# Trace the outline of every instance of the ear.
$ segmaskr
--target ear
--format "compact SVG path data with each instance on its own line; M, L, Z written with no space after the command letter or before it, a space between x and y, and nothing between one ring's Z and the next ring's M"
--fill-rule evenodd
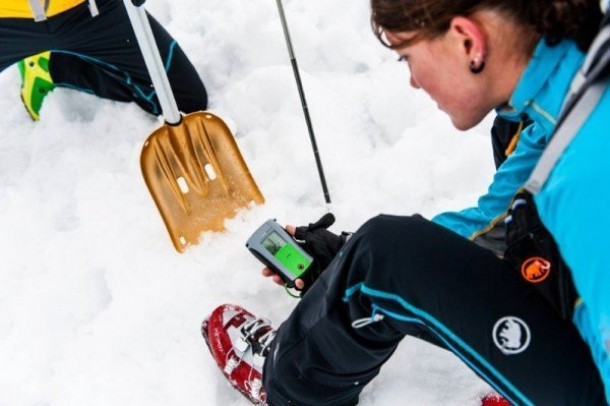
M486 56L487 48L487 41L484 32L479 24L475 20L465 17L459 16L452 19L450 27L450 31L457 41L464 54L470 61L474 61L477 63L483 62Z

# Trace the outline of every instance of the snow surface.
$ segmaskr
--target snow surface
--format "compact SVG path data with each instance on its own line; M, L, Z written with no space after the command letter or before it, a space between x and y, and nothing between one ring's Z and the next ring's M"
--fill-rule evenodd
M308 224L326 211L313 156L274 0L153 0L147 8L169 29L191 58L209 89L211 110L225 118L234 130L242 153L266 199L266 204L242 212L226 223L227 232L203 234L201 243L180 255L173 248L140 173L139 156L144 140L160 123L133 104L115 103L60 88L46 99L40 122L32 123L19 101L20 81L16 67L0 73L0 273L0 405L148 405L242 405L249 404L225 382L205 346L199 331L201 320L220 303L235 302L280 324L297 302L260 275L260 264L245 250L244 241L259 224L271 217L283 224ZM409 88L407 67L377 42L370 30L368 1L285 0L284 5L337 220L335 231L352 230L377 213L429 215L472 205L490 182L493 166L488 130L491 119L469 132L459 133L423 92ZM488 387L450 353L408 337L362 396L361 405L477 405Z

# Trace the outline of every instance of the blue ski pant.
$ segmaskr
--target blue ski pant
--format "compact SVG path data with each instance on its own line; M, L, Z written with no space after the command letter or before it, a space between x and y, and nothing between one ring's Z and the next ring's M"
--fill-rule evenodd
M146 111L155 115L161 114L159 103L122 0L98 0L99 15L93 18L86 2L40 22L24 18L0 18L0 72L9 66L27 57L45 51L51 51L50 73L54 83L58 86L76 89L115 101L134 102ZM188 113L206 109L208 100L206 90L197 72L180 47L165 29L149 15L149 21L167 73L179 110Z
M506 262L485 249L443 227L417 216L401 217L382 215L367 222L355 233L281 326L265 364L263 377L269 405L319 405L332 406L355 405L364 386L374 378L405 335L418 337L452 352L499 393L515 405L605 405L603 386L589 351L570 320L564 320L558 311Z

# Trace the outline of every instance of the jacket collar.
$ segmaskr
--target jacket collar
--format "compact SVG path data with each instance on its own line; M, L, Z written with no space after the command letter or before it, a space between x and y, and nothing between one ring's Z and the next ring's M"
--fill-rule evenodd
M543 38L537 45L530 61L520 79L508 103L497 108L498 114L511 121L520 121L524 114L551 132L554 127L564 99L568 91L572 78L582 63L584 56L573 41L565 40L553 46L549 46Z

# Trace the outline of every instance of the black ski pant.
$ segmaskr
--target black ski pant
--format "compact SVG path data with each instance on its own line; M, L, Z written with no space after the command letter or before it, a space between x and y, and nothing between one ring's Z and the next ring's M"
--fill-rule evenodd
M76 89L117 101L133 101L149 113L156 115L161 114L160 106L122 0L98 0L99 16L92 17L86 2L41 22L22 18L0 18L0 72L26 57L45 51L51 51L50 73L55 85ZM149 15L150 24L170 81L179 110L187 113L207 109L207 92L195 69L177 43L157 21Z
M604 405L603 385L588 348L571 322L561 318L556 310L508 264L485 249L443 227L419 217L379 216L366 223L347 243L279 329L265 364L263 377L269 405L319 405L332 406L355 405L364 386L375 377L405 335L418 337L450 350L509 401L516 405Z

